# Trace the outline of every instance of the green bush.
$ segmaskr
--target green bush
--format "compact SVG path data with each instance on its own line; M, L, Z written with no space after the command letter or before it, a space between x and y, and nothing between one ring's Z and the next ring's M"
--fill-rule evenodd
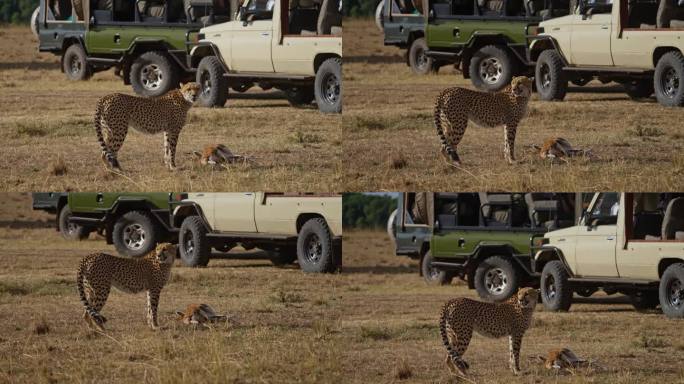
M31 14L38 5L38 0L0 0L0 23L28 24L30 21Z
M356 228L379 229L385 227L390 214L396 207L396 199L388 195L370 195L359 193L347 193L343 195L343 228Z
M379 0L343 0L343 12L345 16L358 17L365 17L374 15L375 9L379 3Z

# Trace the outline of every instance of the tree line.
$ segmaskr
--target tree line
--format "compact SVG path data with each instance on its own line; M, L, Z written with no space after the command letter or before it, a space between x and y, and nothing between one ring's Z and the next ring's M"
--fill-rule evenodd
M26 24L30 22L31 15L40 2L37 0L0 0L0 23Z
M343 0L343 12L345 16L358 17L366 17L374 15L375 10L380 0Z
M396 208L397 202L395 198L387 195L370 195L359 193L347 193L343 195L343 228L368 229L385 229L390 213Z

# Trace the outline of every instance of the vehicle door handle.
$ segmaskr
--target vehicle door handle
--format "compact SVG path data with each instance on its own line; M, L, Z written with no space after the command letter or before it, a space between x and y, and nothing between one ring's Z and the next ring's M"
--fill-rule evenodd
M614 240L615 238L615 236L609 236L605 239L610 240Z
M268 32L265 32L261 33L262 38L263 37L267 37L270 36L270 33Z
M552 31L559 31L560 29L560 27L556 27L552 28Z
M462 248L465 246L465 242L466 243L464 238L460 238L458 241L458 245L461 249Z
M119 33L116 33L113 38L114 42L114 43L119 44L121 40L121 37Z
M460 37L460 29L458 28L453 28L453 32L452 32L454 37Z
M602 25L601 28L601 29L606 30L610 28L606 25Z
M97 193L96 197L96 201L98 204L102 204L103 202L103 194L101 193Z

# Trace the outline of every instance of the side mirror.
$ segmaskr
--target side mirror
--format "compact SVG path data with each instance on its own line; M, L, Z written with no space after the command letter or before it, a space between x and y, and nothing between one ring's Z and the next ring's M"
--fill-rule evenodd
M246 22L248 16L246 7L242 6L239 9L238 14L239 12L239 20L245 22Z
M439 220L435 220L434 227L434 229L439 231L441 227L440 224Z
M430 9L428 13L428 22L433 21L435 18L435 14L433 9Z
M92 25L96 25L96 20L94 15L93 14L90 18L89 23Z

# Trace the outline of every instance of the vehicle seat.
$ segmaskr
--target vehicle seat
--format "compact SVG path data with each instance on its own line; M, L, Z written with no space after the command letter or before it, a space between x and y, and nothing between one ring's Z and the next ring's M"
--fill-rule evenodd
M291 3L292 8L289 11L289 17L288 34L315 35L317 30L317 21L319 17L319 10L315 1L313 0L298 0Z
M526 0L525 3L525 9L527 13L528 16L540 16L540 12L544 9L544 0Z
M658 7L656 21L657 28L680 28L684 27L684 8L677 5L674 0L660 0L660 3Z
M480 207L482 217L484 221L484 226L507 226L509 221L509 208L512 204L512 198L510 194L484 193L479 193L481 209Z
M317 22L317 31L319 35L330 35L332 27L342 27L342 15L339 9L339 0L323 0Z
M633 28L650 29L655 28L656 22L656 15L658 7L658 3L654 2L631 1L628 5L628 17L627 28Z
M477 0L479 10L481 15L500 15L502 12L504 4L504 0Z
M435 17L446 16L451 15L451 7L449 3L433 3L432 6L433 12Z
M163 1L155 0L137 0L137 6L141 21L163 21L166 11L165 3Z
M661 212L655 211L646 211L636 214L634 218L633 239L647 239L648 235L651 239L660 236L663 220L663 216Z
M558 204L551 193L527 193L524 197L527 206L530 222L534 228L545 228L549 230L557 229L559 227L557 218Z
M679 197L670 201L666 209L662 225L662 238L665 240L675 240L676 232L680 231L684 231L684 197Z

